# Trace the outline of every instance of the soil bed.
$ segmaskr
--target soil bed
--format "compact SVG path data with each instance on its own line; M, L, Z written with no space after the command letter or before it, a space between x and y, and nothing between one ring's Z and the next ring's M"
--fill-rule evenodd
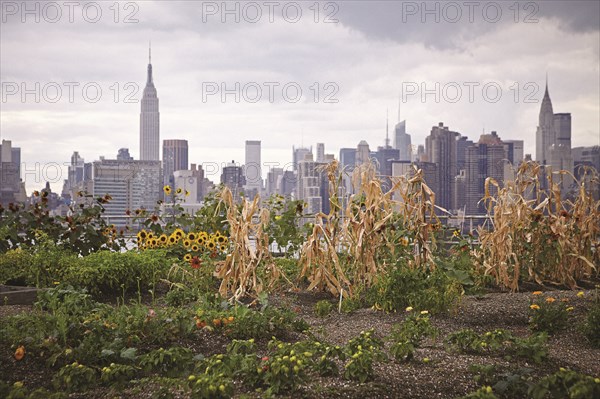
M440 330L437 340L427 340L416 352L415 358L411 362L399 363L391 359L387 362L375 363L375 379L363 384L345 379L341 376L324 378L313 378L294 393L284 397L309 398L454 398L462 396L478 388L468 367L473 364L495 364L502 370L514 369L520 367L533 369L531 375L535 381L564 367L596 377L600 377L600 350L591 347L578 328L590 304L591 291L585 291L585 298L578 297L576 291L552 291L552 295L558 299L566 298L574 309L570 325L567 329L552 336L548 339L549 357L541 366L524 360L514 359L508 361L498 356L457 354L448 351L444 346L444 338L450 333L465 328L470 328L480 333L500 328L508 330L517 336L524 337L530 334L527 315L532 293L490 293L478 296L465 296L457 310L451 314L431 316L432 324ZM315 302L332 297L319 293L291 292L270 298L271 303L287 305L311 325L313 333L322 340L334 344L342 345L362 331L373 328L379 337L387 336L394 324L399 323L405 318L405 312L387 313L370 309L362 309L350 314L340 314L336 311L324 318L317 317L314 310ZM48 369L39 359L26 356L22 361L15 361L12 348L0 347L0 374L5 382L24 381L30 387L48 386L55 370ZM223 352L229 340L220 334L200 332L193 339L179 342L183 346L191 348L194 352L206 355ZM92 391L70 395L74 398L151 398L154 387L150 384L133 392L129 389L119 392L105 388L97 388ZM0 323L8 316L32 310L30 306L8 305L0 307ZM236 384L236 395L247 397L261 397L259 393L245 391ZM291 334L286 339L291 341L304 338L299 334ZM260 341L259 352L265 350L266 342Z

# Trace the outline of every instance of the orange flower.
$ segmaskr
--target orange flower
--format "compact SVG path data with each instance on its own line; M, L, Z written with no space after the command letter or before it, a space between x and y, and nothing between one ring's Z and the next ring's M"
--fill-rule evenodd
M202 327L203 329L206 325L206 323L204 321L197 318L196 319L196 326L201 329Z
M530 305L530 309L537 310L541 309L540 308L539 305L535 304L531 304L533 305Z
M221 320L219 319L215 319L213 320L213 324L215 327L219 327L221 324Z
M533 295L541 295L542 293L542 291L536 291L531 294Z
M16 350L14 355L15 359L19 361L22 360L25 355L25 347L23 346L19 346Z
M547 303L553 303L556 299L552 297L547 297L546 300Z

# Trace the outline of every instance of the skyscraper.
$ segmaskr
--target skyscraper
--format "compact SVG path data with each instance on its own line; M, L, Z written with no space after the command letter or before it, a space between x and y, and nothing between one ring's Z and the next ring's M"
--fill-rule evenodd
M432 163L437 164L437 182L439 191L435 192L437 205L448 210L451 209L454 197L454 183L457 172L457 155L456 144L457 138L461 134L448 130L450 129L441 122L437 126L433 126L430 135L426 137L426 149L427 161Z
M370 149L368 144L365 140L361 140L358 145L356 149L355 165L357 166L362 165L362 164L371 162L371 154Z
M186 170L188 169L188 140L170 139L168 140L163 140L163 164L164 184L173 187L174 179L173 174L175 171Z
M105 209L103 215L109 222L119 226L125 226L129 221L125 216L126 210L144 209L153 210L160 195L160 185L161 173L160 162L156 161L112 160L107 160L101 157L100 161L94 161L93 166L93 180L92 191L94 196L102 196L109 193L113 199L108 203L104 205Z
M262 178L261 157L261 141L255 140L247 140L245 143L245 166L244 164L245 188L246 194L251 198L262 190L263 182Z
M406 134L406 120L401 120L400 108L401 100L399 100L398 115L398 122L395 126L394 131L394 148L399 150L399 160L404 161L412 161L412 149L411 138L410 134Z
M147 69L147 81L143 92L143 96L141 102L140 125L140 160L145 161L159 161L160 157L159 150L160 152L159 104L159 100L157 96L157 92L153 82L151 58L151 54L149 49L149 63Z
M545 93L542 102L539 115L539 122L536 134L536 155L537 161L544 165L547 164L549 157L548 150L554 141L555 134L554 129L554 116L552 103L549 95L547 81L546 84Z
M296 192L298 200L303 200L308 206L303 210L308 214L315 214L319 212L329 213L328 195L326 174L320 169L327 164L314 161L312 153L308 153L298 164L298 175Z
M14 202L23 202L26 200L26 196L23 183L20 178L20 148L16 147L12 147L12 142L9 140L2 140L0 147L0 204L6 204Z
M562 113L554 114L551 100L549 94L547 80L546 87L540 110L539 119L539 123L536 134L536 155L537 161L543 165L550 166L553 171L561 170L565 170L573 173L573 158L571 152L571 114L567 113ZM569 175L562 175L563 188L569 187L572 181ZM544 178L542 182L544 188L547 182ZM564 194L568 190L563 190Z
M297 172L298 164L300 161L304 160L305 156L309 154L309 153L312 154L312 147L308 148L304 147L293 147L293 170Z
M325 160L325 147L324 143L317 143L316 148L316 153L317 151L316 157L316 161L319 162L324 162Z
M399 150L399 154L400 160L405 161L410 161L412 156L411 136L406 133L406 121L401 121L395 125L395 141L394 145L395 149Z
M243 172L243 168L237 164L233 160L223 168L220 180L221 183L228 187L231 191L233 195L235 201L239 200L239 197L243 189L246 184L245 177Z
M495 179L499 184L504 178L504 166L507 155L504 144L494 130L489 134L485 134L481 135L478 143L467 148L466 155L466 171L465 194L463 200L466 205L466 214L472 215L477 214L485 214L486 210L484 204L479 202L485 194L485 180L489 177ZM492 196L497 192L496 186L490 185L489 189ZM458 203L458 207L462 207L464 204Z

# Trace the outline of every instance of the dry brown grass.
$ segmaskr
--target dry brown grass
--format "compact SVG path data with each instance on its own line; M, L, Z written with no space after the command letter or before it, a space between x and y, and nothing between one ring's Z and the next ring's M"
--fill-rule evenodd
M585 184L598 184L598 175L591 170L587 171L583 182L575 181L577 192L574 200L563 200L560 186L555 180L568 173L564 171L550 173L547 178L549 190L541 190L540 180L542 175L542 168L536 163L522 163L518 171L516 181L508 181L502 189L494 179L486 179L486 193L484 199L492 224L491 229L479 228L481 247L473 252L476 267L484 274L491 275L499 286L517 291L521 280L533 280L540 284L548 283L576 288L577 281L598 272L597 267L600 263L598 251L600 232L600 201L595 201ZM490 185L495 185L498 189L497 195L490 195Z

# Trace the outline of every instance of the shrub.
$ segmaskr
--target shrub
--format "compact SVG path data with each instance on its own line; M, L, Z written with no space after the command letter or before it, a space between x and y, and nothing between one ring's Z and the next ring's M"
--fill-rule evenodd
M87 288L91 294L112 294L152 287L161 279L165 277L173 260L163 250L147 250L143 252L130 251L123 253L102 251L88 255L66 269L63 279L65 283L70 284L76 287Z
M61 248L46 240L42 240L37 247L26 247L9 250L5 253L0 253L0 284L6 284L43 287L53 287L54 283L62 281L62 277L64 270L76 264L78 260L76 256L73 252Z
M441 270L425 271L418 269L411 269L406 265L400 262L388 272L382 274L374 286L367 293L366 298L369 303L388 311L394 311L403 310L409 306L419 309L427 309L433 313L446 312L458 304L463 292L461 284L456 280L450 277Z

